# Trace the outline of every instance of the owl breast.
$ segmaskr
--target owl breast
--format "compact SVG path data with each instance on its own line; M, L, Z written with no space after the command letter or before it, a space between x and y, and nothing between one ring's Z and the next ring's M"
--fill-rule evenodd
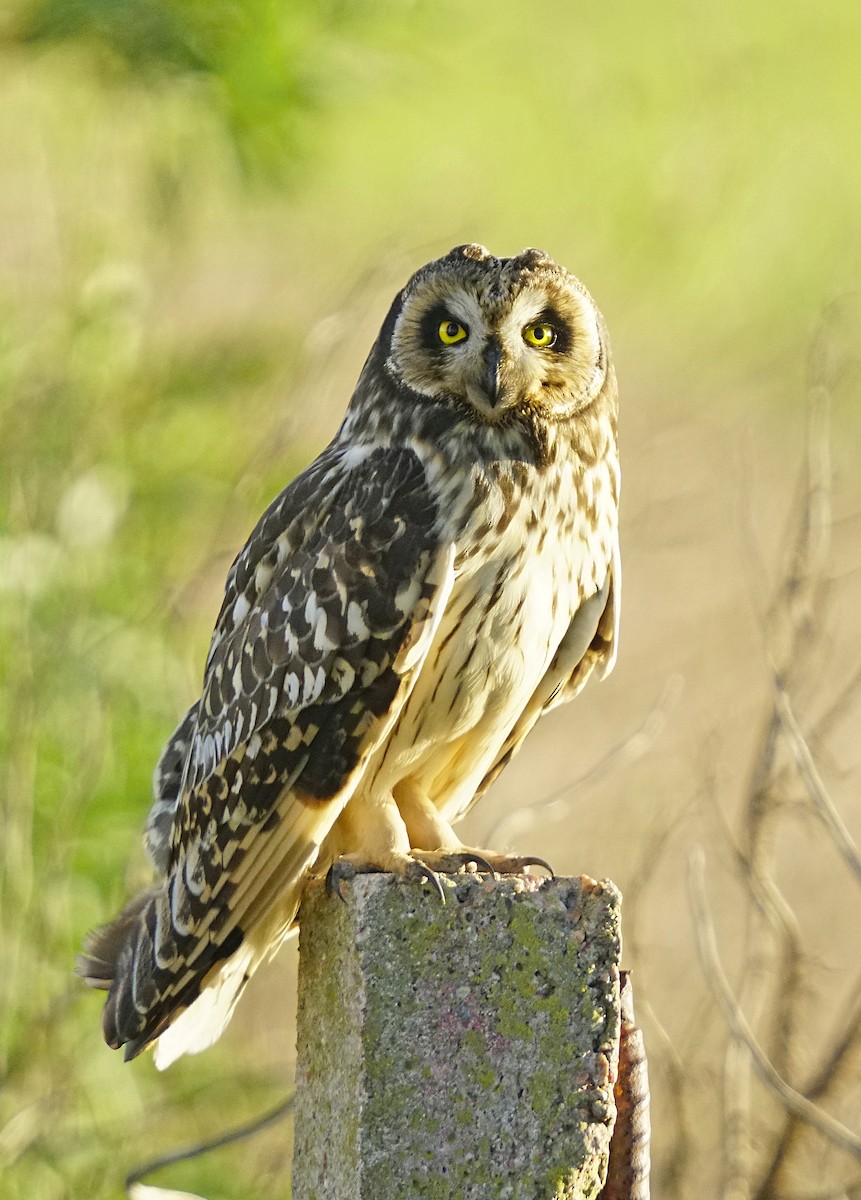
M584 516L584 482L567 463L552 473L515 486L484 478L476 489L482 500L467 507L471 517L456 534L456 578L451 597L414 688L387 745L369 772L375 787L387 790L406 777L412 778L451 821L464 809L544 676L582 600L601 588L608 572L615 532L615 507L607 504L606 521ZM601 492L604 484L593 478L585 490Z

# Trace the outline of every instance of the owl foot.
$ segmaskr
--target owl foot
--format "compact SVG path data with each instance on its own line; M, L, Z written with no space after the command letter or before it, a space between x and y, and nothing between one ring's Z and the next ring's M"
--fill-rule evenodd
M410 854L415 860L440 873L447 874L454 874L469 871L470 867L477 868L479 872L489 874L495 878L498 872L488 859L481 852L465 849L461 851L437 851L429 852L413 850Z
M452 851L444 850L429 852L412 850L411 854L414 859L441 873L454 873L467 869L472 863L481 873L487 873L495 878L499 875L519 874L532 866L538 866L546 870L551 878L555 877L554 871L546 861L536 856L525 856L519 857L504 855L489 851L465 848L461 850Z
M408 880L430 882L444 905L445 893L437 873L429 866L412 858L397 859L397 862L381 865L370 863L355 863L346 857L341 857L330 867L325 880L325 887L328 895L336 895L346 903L342 888L343 883L352 879L358 874L375 873L394 873Z

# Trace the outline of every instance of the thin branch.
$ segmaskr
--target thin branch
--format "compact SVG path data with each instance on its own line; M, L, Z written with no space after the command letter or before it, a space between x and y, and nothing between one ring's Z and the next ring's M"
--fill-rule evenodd
M724 1200L749 1200L751 1192L750 1173L752 1155L750 1114L751 1110L751 1083L748 1059L741 1042L729 1038L724 1059L722 1110L725 1156L722 1193Z
M740 852L743 879L756 906L770 928L771 940L766 947L765 931L759 930L759 949L752 949L753 934L749 934L746 950L747 960L765 961L767 954L772 952L778 957L778 968L773 975L783 983L772 1004L772 1055L779 1058L779 1070L788 1073L797 1022L797 1014L803 956L801 931L795 913L775 881L772 869L774 856L773 839L766 836L774 827L774 819L782 804L779 782L782 773L777 761L780 727L778 714L772 706L762 735L760 752L752 775L745 819L746 844ZM768 983L763 975L757 986L758 1002L753 1006L760 1010L766 1006ZM757 977L749 970L746 974L745 991L750 992Z
M158 1170L208 1153L235 1142L254 1135L287 1116L293 1110L294 1098L292 1093L288 1098L260 1117L229 1130L211 1139L152 1160L138 1167L125 1178L125 1189L129 1200L148 1200L157 1197L167 1200L172 1195L168 1190L144 1186L141 1181ZM175 1196L194 1195L189 1193L173 1192Z
M800 776L806 787L808 794L839 852L857 878L861 881L861 857L849 831L829 795L793 713L787 692L779 677L775 674L776 710L792 750Z
M764 922L749 907L739 996L733 997L722 974L700 879L700 894L704 915L697 927L704 959L709 940L716 970L709 973L713 992L720 992L735 1035L728 1046L725 1076L727 1185L739 1181L741 1194L750 1195L752 1181L744 1175L744 1153L748 1149L751 1115L747 1091L751 1066L779 1096L785 1112L782 1130L769 1149L770 1163L755 1190L755 1200L774 1200L796 1135L816 1121L820 1110L790 1103L797 1094L785 1081L791 1073L805 958L797 919L775 881L775 837L779 818L785 813L789 790L810 789L797 761L799 753L776 696L767 715L748 786L741 844L737 852L746 886ZM780 681L791 681L794 693L818 678L825 632L824 609L829 590L828 565L833 527L829 422L830 390L835 378L830 322L823 320L811 350L807 404L806 461L786 540L788 547L773 595L760 619L762 638L771 659L778 661ZM813 727L817 748L831 725L845 713L845 705L861 679L859 671ZM848 1060L855 1041L855 1033L843 1026L828 1058L835 1070ZM823 1065L803 1093L808 1102L830 1093L835 1076ZM750 521L748 500L744 525L755 576L765 577ZM764 1023L772 1030L766 1054L755 1041L750 1028ZM765 966L772 954L775 960L771 974L753 968ZM759 1018L750 1024L744 1013L756 1012ZM809 744L800 739L812 764Z
M861 1041L861 978L850 988L850 994L857 996L854 1011L847 1022L840 1021L839 1036L802 1092L811 1101L820 1099L833 1089L852 1052ZM761 1182L755 1194L754 1200L768 1200L775 1195L774 1185L802 1128L803 1124L794 1113L786 1113L784 1126L773 1150L772 1157L763 1174Z
M848 1057L861 1041L861 980L856 980L850 991L857 997L854 1012L846 1023L841 1022L840 1034L830 1054L826 1055L824 1060L805 1089L805 1095L810 1099L816 1099L825 1094L835 1081L839 1071L843 1068Z
M763 1051L733 995L721 964L706 897L704 878L704 853L700 846L691 853L689 869L689 892L693 909L699 950L703 969L713 994L721 1008L732 1035L747 1047L756 1074L783 1106L853 1156L861 1160L861 1137L830 1116L789 1085L778 1073Z
M615 746L595 764L577 778L569 782L546 797L530 805L524 805L502 815L485 835L486 844L501 844L503 832L509 826L529 828L541 814L547 821L566 815L572 802L571 793L640 758L651 746L663 729L669 712L678 700L683 686L682 675L673 675L666 682L654 704L639 727Z
M657 1056L651 1054L652 1061L667 1078L666 1091L674 1099L669 1108L668 1118L673 1127L663 1131L671 1144L664 1152L661 1174L665 1195L682 1195L681 1188L692 1152L689 1115L690 1105L689 1095L691 1076L682 1057L676 1049L669 1034L649 1002L641 999L638 1003L641 1020L646 1027L647 1041L657 1042L663 1053Z
M813 741L824 737L838 721L844 717L856 691L861 689L861 666L859 666L826 708L815 721L812 735L809 740Z
M795 659L809 641L814 596L824 576L831 539L830 395L822 384L816 384L808 391L808 423L806 468L803 500L789 563L783 579L772 604L771 617L778 611L789 613L792 647L787 659ZM792 663L785 660L785 669L789 669Z
M800 933L793 912L775 884L769 869L773 853L767 834L772 826L776 803L775 775L777 771L778 724L772 708L760 733L758 753L754 759L748 787L743 828L743 843L736 850L742 878L755 909L747 908L744 944L744 966L740 997L749 1009L759 1012L765 1009L768 1001L769 983L763 971L755 969L753 964L764 964L777 941L782 964L781 974L796 970L800 952ZM730 1039L725 1056L722 1096L722 1113L725 1148L723 1175L723 1194L726 1200L749 1197L748 1173L751 1161L751 1129L750 1062L739 1043ZM783 1061L788 1060L795 1013L789 1013L781 1028Z

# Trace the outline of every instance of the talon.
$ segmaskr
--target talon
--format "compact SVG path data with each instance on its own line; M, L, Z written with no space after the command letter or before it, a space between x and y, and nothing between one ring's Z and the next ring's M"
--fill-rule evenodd
M415 859L419 875L432 884L444 906L446 903L446 898L444 889L438 875L429 867Z
M348 903L343 893L342 888L343 882L354 877L356 873L355 867L350 863L344 860L337 860L330 868L326 875L325 882L325 889L328 895L338 897L342 903Z
M489 874L494 878L498 878L498 872L489 859L480 852L472 849L466 849L462 851L413 851L412 855L415 860L421 862L426 866L433 864L433 869L443 874L453 874L459 871L465 871L471 863L480 870Z
M532 866L537 866L546 871L551 878L555 878L555 874L549 863L537 856L510 856L468 848L454 850L424 851L412 850L412 858L444 874L449 874L465 870L471 863L496 880L502 875L511 875L520 873Z
M483 856L474 852L470 852L464 855L464 867L473 862L478 867L484 870L494 879L498 879L498 873L489 861Z
M554 870L543 858L533 856L522 857L517 859L518 869L521 870L530 866L538 866L546 870L551 880L556 878Z

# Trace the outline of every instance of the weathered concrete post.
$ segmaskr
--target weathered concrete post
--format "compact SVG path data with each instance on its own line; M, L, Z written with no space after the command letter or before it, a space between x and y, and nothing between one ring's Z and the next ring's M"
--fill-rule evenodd
M614 885L581 878L443 876L446 904L431 890L387 876L366 874L344 886L345 905L314 885L304 894L301 917L297 1076L293 1200L586 1200L598 1197L607 1169L619 1041L620 896Z

